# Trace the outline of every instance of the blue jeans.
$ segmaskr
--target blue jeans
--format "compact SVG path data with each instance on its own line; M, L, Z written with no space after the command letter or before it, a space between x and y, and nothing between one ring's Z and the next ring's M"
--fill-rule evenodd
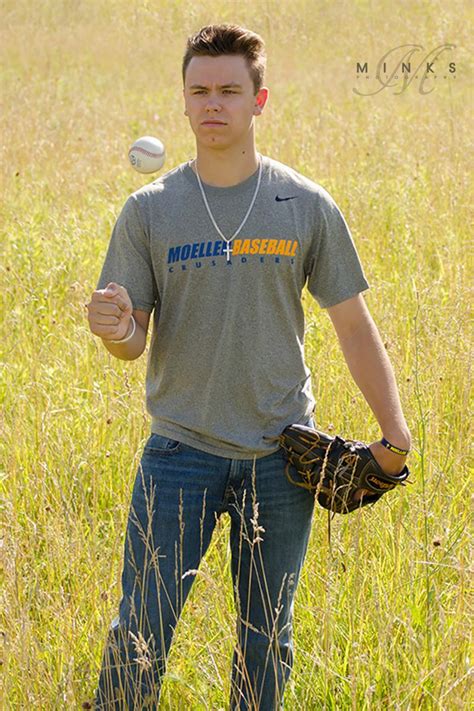
M237 615L236 641L232 663L230 710L275 711L282 708L283 695L293 664L292 620L295 595L310 536L314 499L310 492L289 482L284 471L286 463L281 449L262 458L239 460L213 455L152 432L145 445L133 488L125 540L121 598L118 617L112 622L104 652L95 703L97 709L157 709L161 683L175 628L203 556L207 551L217 519L225 512L231 518L230 543L234 598Z

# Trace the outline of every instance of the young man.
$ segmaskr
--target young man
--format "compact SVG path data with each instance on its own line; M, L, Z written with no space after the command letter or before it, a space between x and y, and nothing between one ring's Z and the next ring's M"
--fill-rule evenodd
M254 128L269 96L263 84L265 61L263 41L258 35L234 25L206 26L188 40L183 66L185 111L196 139L196 158L175 168L129 197L115 225L97 288L88 305L90 327L113 356L127 360L138 358L145 349L149 316L153 312L153 331L147 369L146 391L151 427L134 484L127 528L119 614L111 628L97 691L97 708L147 708L157 708L161 679L175 628L199 564L208 547L217 518L226 511L231 519L230 545L237 620L237 641L232 662L231 709L279 709L293 662L292 622L294 598L310 535L314 498L309 492L288 482L278 436L288 423L314 424L310 373L303 355L304 318L300 295L304 284L331 317L350 371L373 412L387 441L408 450L410 440L390 362L361 294L368 287L348 227L334 200L322 187L288 167L256 152ZM384 470L400 472L406 459L375 442L370 447Z

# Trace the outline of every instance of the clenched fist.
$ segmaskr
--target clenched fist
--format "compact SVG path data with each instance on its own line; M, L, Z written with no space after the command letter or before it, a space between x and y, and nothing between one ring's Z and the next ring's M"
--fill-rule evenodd
M89 325L92 333L100 337L105 340L119 340L128 336L133 306L126 288L110 281L105 289L97 290L93 292L91 300L87 305Z

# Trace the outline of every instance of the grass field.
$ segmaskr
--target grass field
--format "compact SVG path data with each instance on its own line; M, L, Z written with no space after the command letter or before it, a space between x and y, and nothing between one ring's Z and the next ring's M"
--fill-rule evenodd
M472 617L468 448L471 440L469 397L472 379L469 298L472 269L467 257L472 211L472 64L468 50L472 6L467 2L313 2L309 0L240 2L116 0L3 0L0 4L0 115L2 374L2 584L1 588L2 684L1 709L76 709L93 697L106 633L119 601L123 539L134 474L150 425L144 405L145 356L131 363L113 359L89 330L84 306L94 289L115 219L128 194L149 180L127 166L127 147L142 134L158 135L167 146L166 170L194 156L194 138L182 110L180 63L187 35L211 21L236 21L262 34L267 44L270 103L257 124L257 149L301 171L328 190L340 206L351 229L371 287L366 300L382 334L395 369L414 444L410 461L415 484L372 509L334 520L329 548L324 510L315 511L312 534L295 606L295 663L285 698L287 710L472 709ZM161 696L160 709L226 709L235 626L226 518L219 524L180 621ZM378 436L377 424L350 377L328 317L305 292L307 362L312 371L319 425L367 440ZM416 81L402 93L390 87L368 97L354 94L356 61L374 64L388 50L403 44L421 44L427 52L444 43L456 44L438 62L456 61L456 76L439 77L433 92L422 94Z

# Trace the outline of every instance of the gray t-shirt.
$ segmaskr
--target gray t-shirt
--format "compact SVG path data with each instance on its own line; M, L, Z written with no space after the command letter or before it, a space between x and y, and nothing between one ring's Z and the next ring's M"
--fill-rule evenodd
M151 431L219 456L241 459L265 456L278 449L278 436L289 423L306 423L315 409L309 370L304 361L304 314L300 296L305 283L321 307L328 307L352 297L368 288L347 224L334 200L322 187L287 166L263 155L261 184L254 207L240 233L232 242L233 252L230 264L223 251L226 245L213 226L203 202L196 176L188 163L184 163L129 196L114 227L97 288L102 290L110 280L126 287L134 307L154 314L146 377L146 405L151 417ZM238 185L222 188L204 184L205 193L218 226L228 239L237 230L253 197L259 170Z

